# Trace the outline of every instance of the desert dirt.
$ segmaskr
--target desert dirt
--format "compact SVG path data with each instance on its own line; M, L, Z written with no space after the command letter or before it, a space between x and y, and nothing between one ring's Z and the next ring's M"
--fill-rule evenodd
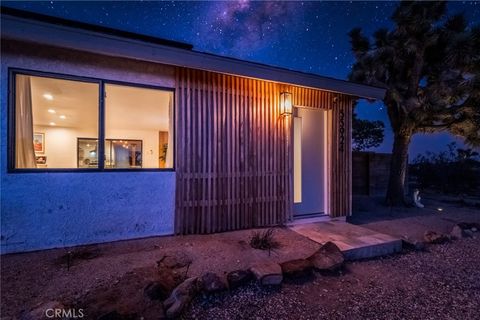
M445 244L428 246L426 252L409 252L367 261L348 262L342 272L332 275L316 274L308 279L285 282L281 288L271 289L260 288L255 284L218 295L198 297L184 314L183 318L218 319L456 319L480 319L480 233L476 233L474 238L462 239ZM93 307L105 310L136 311L146 319L155 319L164 314L158 304L145 303L144 288L155 272L157 261L166 256L180 257L192 262L185 271L188 276L197 276L209 270L223 276L231 270L244 269L261 260L278 262L307 257L317 250L320 245L286 228L275 228L276 239L282 246L273 252L252 249L248 242L254 230L237 231L219 234L169 237L157 237L64 249L58 249L1 256L1 319L18 319L22 313L42 303L57 300L67 305L87 307L87 319L96 318L99 313L93 312ZM422 210L413 208L399 211L379 206L358 212L350 221L374 230L412 239L420 239L426 230L449 232L457 222L480 222L480 210L476 207L461 206L455 201L443 202L433 198L423 200L428 208ZM69 266L66 257L68 250L73 253Z

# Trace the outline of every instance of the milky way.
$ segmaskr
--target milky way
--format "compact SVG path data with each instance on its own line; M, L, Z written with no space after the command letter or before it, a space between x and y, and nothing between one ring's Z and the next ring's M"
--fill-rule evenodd
M390 17L397 3L392 2L253 2L243 0L228 2L213 1L205 2L72 2L2 2L3 5L71 19L189 43L197 50L234 57L331 77L346 79L354 61L347 34L353 27L362 27L367 35L382 27L392 27ZM431 149L439 149L453 139L446 134L426 137L415 137L410 151L415 154L425 149L426 144ZM454 2L449 4L449 14L464 12L471 23L480 21L480 2ZM381 103L372 104L362 103L356 109L361 118L380 119L388 124L386 113ZM385 142L378 150L388 152L391 148L391 132L387 129Z

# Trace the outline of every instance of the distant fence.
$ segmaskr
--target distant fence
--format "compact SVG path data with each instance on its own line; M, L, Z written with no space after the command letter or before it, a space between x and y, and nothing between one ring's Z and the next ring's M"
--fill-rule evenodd
M388 182L391 158L391 154L384 153L364 152L353 152L352 159L352 193L355 195L382 196L386 193Z

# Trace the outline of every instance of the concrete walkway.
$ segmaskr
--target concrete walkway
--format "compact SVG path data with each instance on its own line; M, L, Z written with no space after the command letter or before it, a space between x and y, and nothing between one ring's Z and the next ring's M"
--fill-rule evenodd
M390 254L401 251L402 247L402 240L398 238L345 222L346 221L332 219L328 221L291 225L290 229L320 244L330 241L334 242L344 254L347 260L353 260L376 257Z

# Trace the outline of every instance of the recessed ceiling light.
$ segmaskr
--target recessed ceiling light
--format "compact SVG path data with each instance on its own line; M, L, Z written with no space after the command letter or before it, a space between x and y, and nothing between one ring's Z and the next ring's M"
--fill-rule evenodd
M49 124L50 126L54 126L57 124L54 122L50 122Z
M66 117L65 115L60 115L59 118L63 120L67 118Z
M48 109L47 111L52 114L55 114L57 112L53 109Z
M48 100L53 100L53 95L49 93L45 93L44 95L43 93L43 97Z

